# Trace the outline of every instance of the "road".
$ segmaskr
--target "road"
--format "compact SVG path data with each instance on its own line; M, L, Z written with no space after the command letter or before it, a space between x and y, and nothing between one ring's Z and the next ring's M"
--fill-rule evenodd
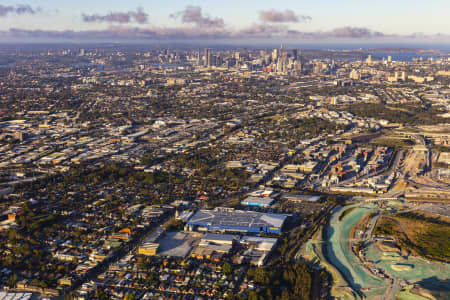
M399 280L395 278L394 278L389 286L386 291L383 299L388 300L393 300L397 299L396 296L396 295L400 290L401 289Z
M108 258L102 261L95 267L91 269L82 277L73 284L68 292L78 289L83 283L89 282L95 279L101 274L107 270L111 264L117 262L133 252L152 231L155 228L160 224L163 224L173 216L173 212L164 217L162 221L156 224L152 224L152 226L144 231L140 232L132 238L132 240L117 250Z
M391 281L382 299L388 300L392 300L396 299L396 294L400 291L401 287L400 282L401 284L401 280L391 275L392 274L384 273L391 278ZM371 239L372 233L380 217L380 212L379 210L377 215L378 216L376 216L370 220L368 229L366 231L364 235L364 239L367 240ZM363 263L367 263L368 262L363 259L362 258Z
M312 226L313 230L304 231L306 232L301 236L300 240L304 240L305 243L307 241L306 240L311 238L319 228L319 227L324 225L325 221L327 220L326 218L331 215L333 210L337 207L337 205L333 205L328 208L326 212L322 213L322 214L318 220L314 222ZM294 256L294 260L299 260L302 255L301 247L304 243L298 243L299 248Z
M449 184L447 184L443 186L437 186L429 184L423 183L418 182L409 178L404 180L407 181L407 182L415 185L424 186L424 187L436 189L441 190L448 191L448 189L450 186Z
M128 243L122 248L117 251L109 258L101 262L94 268L88 271L86 275L75 283L71 288L72 291L80 287L83 283L88 282L95 279L102 273L106 271L112 263L116 262L121 259L130 254L142 241L151 231L151 229L144 232L133 238L133 240ZM286 156L279 164L276 168L268 172L258 183L258 185L264 184L272 178L274 174L293 159L297 155L304 149L302 148L296 150L295 154ZM323 213L321 217L314 223L313 227L318 229L318 226L335 206L331 206L328 211ZM215 205L222 204L226 203L240 196L245 193L243 191L240 195L235 195L231 197L225 199L219 203L215 203ZM314 142L313 144L319 143L324 140L324 138ZM301 239L304 238L308 231L302 235ZM219 138L221 139L225 138L225 134ZM168 220L170 216L167 216L164 222ZM295 256L297 259L297 254Z
M383 273L390 279L388 279L375 273L369 272L374 276L388 283L384 294L380 296L375 296L370 299L385 300L392 300L396 299L395 295L399 292L400 288L401 280L398 279L387 273ZM368 221L367 226L365 230L360 239L354 241L354 242L361 241L366 241L371 240L372 233L377 223L380 216L380 210L376 210L378 214L369 220ZM371 264L366 258L363 254L362 256L357 255L358 263L362 269L366 269L365 264ZM346 247L349 247L348 251L352 251L351 246L352 243L348 243ZM362 218L366 218L367 214L362 217ZM355 224L359 224L359 221ZM376 287L375 285L371 288Z
M345 186L346 184L353 183L367 179L371 177L376 176L384 172L386 172L382 170L375 172L371 172L358 178L354 177L348 179L340 182L335 186ZM390 167L387 171L386 176L391 176L393 172L397 170L398 165L404 154L404 153L403 149L395 154L394 162L392 164L392 158L389 163Z

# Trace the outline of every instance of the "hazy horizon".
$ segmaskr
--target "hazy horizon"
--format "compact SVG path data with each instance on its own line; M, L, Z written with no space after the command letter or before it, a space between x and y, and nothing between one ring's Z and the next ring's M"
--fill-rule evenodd
M301 3L291 0L278 1L275 6L272 1L241 1L231 0L224 3L203 0L151 3L131 0L125 3L109 2L104 0L94 1L59 1L51 0L44 2L35 0L23 1L0 1L0 42L49 42L68 41L91 42L137 42L193 41L241 44L245 41L252 43L322 43L332 41L338 43L441 43L450 44L450 22L447 17L450 6L449 1L435 0L430 6L430 2L398 0L394 2L385 0L374 3L352 0L339 1L322 0L309 3Z

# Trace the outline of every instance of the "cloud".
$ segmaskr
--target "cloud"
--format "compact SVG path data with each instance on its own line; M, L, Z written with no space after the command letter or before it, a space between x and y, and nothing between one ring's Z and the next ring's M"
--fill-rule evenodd
M329 38L344 39L366 39L388 37L384 34L367 28L357 27L349 27L351 26L337 28L327 31L319 31L309 32L294 30L283 24L269 24L265 23L263 24L253 24L246 28L241 29L233 33L234 36L255 37L260 37L269 38L274 37L298 39L311 39L320 40Z
M31 30L12 28L6 31L0 31L0 40L23 41L23 40L32 41L84 41L88 42L107 41L134 41L145 42L171 40L186 41L203 40L218 41L223 40L240 42L252 39L274 41L284 40L293 42L308 41L320 42L321 41L340 41L361 40L380 41L393 40L397 41L401 40L406 41L427 41L445 40L450 41L450 35L428 35L418 34L402 35L386 34L365 28L353 27L343 27L334 29L327 31L314 31L310 32L294 30L283 24L253 24L245 28L237 29L231 29L214 27L182 26L177 27L157 26L152 26L140 27L125 25L110 26L108 29L100 30L91 30L79 31L65 30L61 31L43 30Z
M88 15L83 13L82 16L84 22L91 23L107 22L110 23L119 23L123 24L135 22L141 24L148 23L148 14L144 12L142 8L138 8L136 11L120 12L112 12L106 15L97 15L99 14Z
M312 17L304 15L296 15L294 11L288 9L284 11L280 11L273 9L269 10L261 11L259 13L259 17L261 21L265 22L276 23L304 23L312 21Z
M10 14L15 14L20 15L29 14L33 15L38 13L42 11L41 8L34 8L27 4L19 4L14 6L10 5L0 5L0 17L5 17L9 15Z
M189 24L193 24L199 27L208 27L221 28L225 27L224 19L220 18L213 18L208 15L203 15L201 7L197 6L188 6L183 10L169 16L176 19L181 17L182 23Z
M369 38L382 37L386 35L383 33L371 30L367 28L356 27L352 27L348 26L346 27L337 28L328 32L325 33L329 35L329 36L341 38Z
M155 26L149 26L144 28L140 28L134 27L135 28L116 26L108 29L108 33L115 33L121 35L134 37L140 37L150 39L214 39L227 38L231 36L230 32L225 30L221 28L209 27L197 28L199 27L177 27Z
M233 33L234 36L239 37L262 37L267 38L275 36L281 36L285 34L288 30L288 27L283 25L261 24L253 24L248 27L239 30Z
M189 39L213 39L228 38L231 36L230 32L222 29L212 28L182 27L150 26L145 27L111 26L107 29L103 30L86 30L82 31L64 30L60 31L56 30L31 30L12 28L7 31L0 31L0 40L4 38L9 39L64 40L79 40L84 41L115 40L113 41L142 40Z

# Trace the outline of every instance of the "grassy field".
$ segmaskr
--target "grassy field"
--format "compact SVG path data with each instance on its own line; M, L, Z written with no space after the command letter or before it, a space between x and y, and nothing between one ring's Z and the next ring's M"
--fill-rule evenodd
M439 219L414 213L409 213L405 214L397 214L389 217L385 216L380 219L373 233L377 235L391 236L395 238L400 247L404 250L408 250L415 254L429 259L450 262L450 224Z
M401 148L411 148L415 144L413 140L409 139L404 139L392 137L388 137L384 136L384 137L377 138L371 141L371 144L374 144L388 147Z

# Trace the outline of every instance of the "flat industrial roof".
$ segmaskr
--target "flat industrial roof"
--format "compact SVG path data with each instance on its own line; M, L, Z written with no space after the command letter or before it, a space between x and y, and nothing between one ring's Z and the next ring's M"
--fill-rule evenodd
M257 243L255 242L264 243L262 242L269 243L276 243L278 239L276 238L261 237L253 236L243 236L241 239L242 242L252 242Z
M204 240L211 241L221 241L230 242L234 240L238 240L238 236L235 235L225 234L205 233L202 239Z
M286 199L292 201L302 201L313 202L317 202L319 199L320 201L320 196L310 195L303 194L301 195L289 194L285 194L281 197L284 199Z
M269 197L258 197L250 196L246 198L241 202L244 203L252 203L266 205L270 205L274 200L273 198Z
M32 293L24 292L8 292L0 291L0 299L3 300L27 300L32 298Z
M257 246L255 249L263 251L271 251L277 242L278 239L274 238L260 237L249 236L246 236L242 237L241 242L247 244L256 244Z
M192 216L188 223L189 224L203 224L227 227L245 227L249 228L270 227L282 227L286 217L285 215L264 213L227 209L216 208L215 210L199 210Z

